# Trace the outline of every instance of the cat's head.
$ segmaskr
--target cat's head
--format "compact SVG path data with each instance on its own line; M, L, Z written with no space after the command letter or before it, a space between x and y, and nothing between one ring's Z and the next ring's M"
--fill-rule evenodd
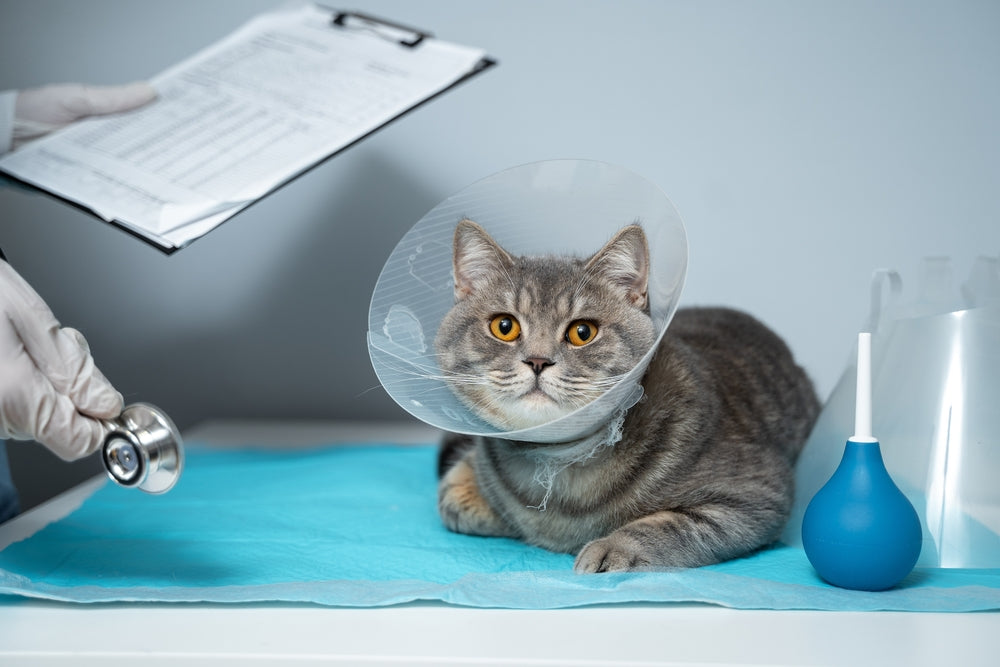
M453 253L455 304L443 320L435 340L439 364L450 387L469 408L487 422L506 431L541 425L570 413L603 394L633 369L654 343L657 333L649 315L647 288L650 259L645 234L639 225L627 225L590 258L513 256L502 248L476 223L462 219L455 231Z

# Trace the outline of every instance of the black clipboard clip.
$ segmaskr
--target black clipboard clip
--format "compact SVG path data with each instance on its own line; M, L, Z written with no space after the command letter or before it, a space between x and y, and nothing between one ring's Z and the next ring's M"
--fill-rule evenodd
M351 10L347 11L336 11L331 24L344 28L353 28L367 30L408 48L415 48L425 39L433 39L432 33L407 26L357 11ZM413 35L409 39L401 38L398 33ZM386 28L395 33L386 32Z

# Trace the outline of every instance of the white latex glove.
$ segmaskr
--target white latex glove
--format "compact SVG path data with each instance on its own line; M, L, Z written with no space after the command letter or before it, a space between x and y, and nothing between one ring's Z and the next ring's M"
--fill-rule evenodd
M0 438L33 439L45 445L64 460L74 460L97 451L109 429L101 420L112 419L120 415L124 400L97 368L82 334L73 329L61 327L51 311L34 289L5 262L0 260Z
M63 127L88 116L102 115L127 111L144 105L156 98L157 94L154 88L145 81L118 86L90 86L79 84L60 84L18 91L15 104L12 144L14 149L26 142Z

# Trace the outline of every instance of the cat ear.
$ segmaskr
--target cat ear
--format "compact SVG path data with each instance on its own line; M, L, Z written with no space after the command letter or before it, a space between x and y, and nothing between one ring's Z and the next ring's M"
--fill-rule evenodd
M454 236L453 253L453 262L456 300L463 299L487 282L495 280L498 275L506 276L513 263L513 258L490 237L482 227L468 219L463 219L457 225Z
M597 253L586 263L587 270L602 274L609 280L622 288L628 301L638 308L645 309L648 301L647 293L649 272L649 253L646 237L640 225L634 224L622 229Z

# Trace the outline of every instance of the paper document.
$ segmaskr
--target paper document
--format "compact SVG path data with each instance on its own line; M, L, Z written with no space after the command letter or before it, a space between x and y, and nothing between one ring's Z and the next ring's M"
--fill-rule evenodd
M0 158L0 171L86 208L105 220L119 224L167 250L183 247L294 177L490 63L482 50L426 38L414 46L397 37L398 29L360 19L335 26L332 11L311 5L260 15L229 36L151 80L160 95L152 104L128 113L84 120Z

